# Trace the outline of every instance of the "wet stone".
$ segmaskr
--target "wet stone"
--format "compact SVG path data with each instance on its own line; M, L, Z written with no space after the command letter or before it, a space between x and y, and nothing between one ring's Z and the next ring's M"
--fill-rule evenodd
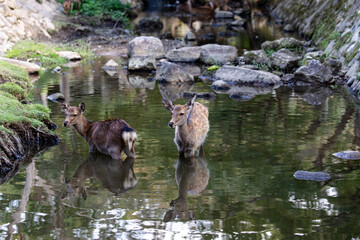
M344 151L338 152L333 154L333 156L343 159L350 160L359 160L360 158L360 152L356 151L346 150L348 151Z
M294 177L299 180L304 180L317 181L321 182L323 181L327 181L331 179L331 175L325 172L312 172L301 170L299 170L294 173Z
M151 71L156 69L156 59L152 56L133 56L129 59L128 66L128 70L133 71L140 70L147 71Z
M65 100L65 98L63 94L59 93L55 93L50 95L46 98L54 102L64 102Z
M196 94L197 98L199 98L208 100L212 100L216 98L216 94L212 92L201 93L195 92L184 92L183 97L185 99L189 99L195 96Z

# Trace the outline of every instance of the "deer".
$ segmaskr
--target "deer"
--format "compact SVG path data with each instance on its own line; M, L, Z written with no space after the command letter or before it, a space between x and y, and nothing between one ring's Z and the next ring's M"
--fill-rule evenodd
M164 107L172 113L172 117L168 125L171 128L175 128L175 136L174 141L177 146L180 156L185 154L189 157L194 156L198 148L203 145L207 136L209 129L209 123L208 119L209 113L207 107L195 101L196 95L185 104L183 105L174 105L169 99L163 98L162 101Z
M65 0L63 4L64 9L64 13L67 14L69 11L70 8L70 14L73 10L74 3L78 3L77 4L79 11L82 3L82 0Z
M62 103L61 106L66 115L65 121L63 123L63 127L68 127L73 126L78 133L88 142L90 153L99 152L109 155L114 159L122 159L120 154L124 151L127 156L130 157L135 158L135 153L134 146L137 139L137 134L135 130L131 128L127 122L121 119L112 119L94 122L87 120L84 115L85 107L84 103L79 104L79 106L71 106L66 103Z

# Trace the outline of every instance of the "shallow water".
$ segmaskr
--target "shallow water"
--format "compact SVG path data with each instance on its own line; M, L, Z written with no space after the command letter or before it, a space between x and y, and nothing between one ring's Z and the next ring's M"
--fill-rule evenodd
M348 239L360 237L360 194L358 188L360 181L360 162L342 160L335 157L331 153L347 150L360 150L360 113L350 98L344 96L341 89L303 89L279 88L245 102L233 100L224 94L218 94L216 99L211 101L198 100L209 108L210 131L201 154L191 162L179 159L173 139L175 131L167 126L170 116L161 103L161 93L170 95L172 90L152 81L153 74L143 78L120 71L111 76L100 68L108 59L98 58L93 62L84 62L72 68L65 68L62 74L47 72L36 82L32 95L34 102L46 104L52 111L51 117L59 127L57 131L61 139L59 144L37 157L8 182L0 186L0 238L27 239L190 239L295 239L300 238L323 239ZM136 145L137 160L127 159L122 163L110 159L105 156L89 155L87 143L73 129L61 127L64 117L58 104L47 100L47 95L61 91L72 105L86 103L85 116L90 120L101 120L111 118L124 118L138 133L139 139ZM333 176L330 182L320 182L297 180L292 176L297 170L324 171ZM198 81L189 91L211 91L210 87ZM175 103L185 103L182 98ZM78 190L78 194L73 194L72 190Z

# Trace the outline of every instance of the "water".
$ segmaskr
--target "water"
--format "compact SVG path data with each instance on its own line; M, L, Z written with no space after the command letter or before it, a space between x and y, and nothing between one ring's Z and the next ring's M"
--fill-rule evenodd
M51 118L59 127L57 131L61 139L60 143L26 165L8 182L0 186L0 238L27 239L241 239L355 239L360 237L359 223L360 219L359 199L360 169L359 161L346 161L333 157L332 153L345 150L360 150L360 113L350 98L343 94L341 89L303 89L279 88L246 102L234 101L227 95L218 94L214 101L198 100L209 108L210 130L201 155L190 162L179 159L173 139L175 131L167 126L171 114L162 106L161 99L164 87L150 80L154 75L142 77L128 76L124 70L112 76L100 68L109 58L103 57L63 70L63 75L47 72L35 83L32 95L34 102L46 104L52 111ZM138 132L139 138L136 148L137 160L128 159L122 163L100 156L89 154L87 143L71 128L61 127L64 117L59 105L47 100L47 95L62 91L73 106L82 102L86 104L85 116L90 120L101 120L111 118L123 118ZM297 180L292 176L297 170L324 171L332 175L332 180L327 183ZM198 81L189 90L210 91L209 87ZM182 98L175 103L186 103Z

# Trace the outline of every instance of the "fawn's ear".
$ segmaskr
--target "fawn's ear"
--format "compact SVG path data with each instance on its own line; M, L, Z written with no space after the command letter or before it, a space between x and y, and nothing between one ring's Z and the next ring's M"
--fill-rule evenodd
M67 109L71 106L70 105L66 103L62 103L60 104L62 111L64 111L69 110Z
M195 94L194 97L186 103L186 108L189 112L193 107L195 102L196 96Z
M82 114L85 110L85 104L84 103L80 103L79 106L79 108Z
M174 106L172 102L168 99L166 99L162 98L162 102L165 108L170 111L173 111Z

